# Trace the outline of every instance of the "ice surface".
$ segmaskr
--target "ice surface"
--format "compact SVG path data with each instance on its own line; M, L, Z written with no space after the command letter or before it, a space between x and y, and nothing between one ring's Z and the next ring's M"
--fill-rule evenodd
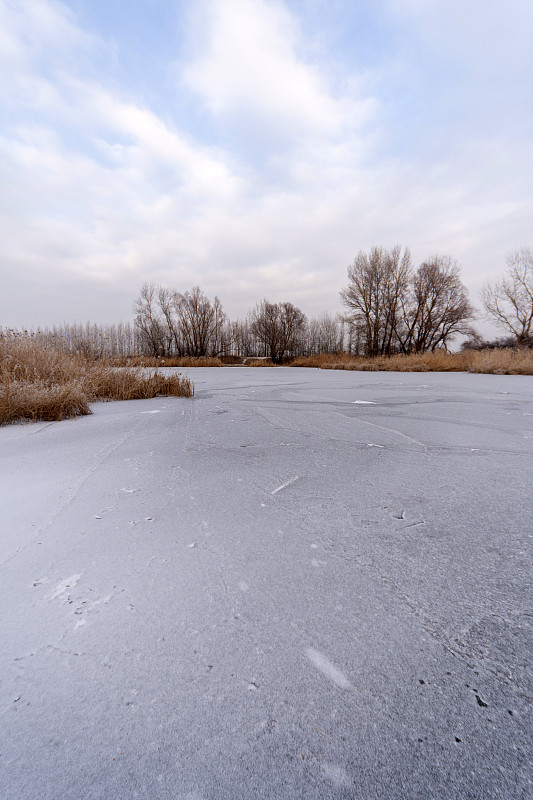
M48 596L52 600L59 598L66 595L69 588L75 587L78 582L82 576L80 572L80 574L75 574L67 578L60 582Z
M399 374L300 369L229 369L191 369L197 397L97 404L91 417L44 425L19 425L0 429L0 752L1 800L134 800L362 799L367 800L530 800L532 796L533 620L531 606L533 435L533 377L451 374Z

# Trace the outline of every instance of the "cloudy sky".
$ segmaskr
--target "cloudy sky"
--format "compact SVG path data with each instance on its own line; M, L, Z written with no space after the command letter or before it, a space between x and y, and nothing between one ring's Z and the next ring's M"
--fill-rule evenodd
M217 293L231 317L242 317L258 299L291 300L310 315L340 310L338 295L356 251L376 245L410 245L415 262L439 251L458 258L474 302L483 281L501 272L510 249L533 242L533 4L528 0L270 0L0 0L0 325L33 326L65 321L107 322L130 319L132 303L146 279L184 290L198 284L211 296Z

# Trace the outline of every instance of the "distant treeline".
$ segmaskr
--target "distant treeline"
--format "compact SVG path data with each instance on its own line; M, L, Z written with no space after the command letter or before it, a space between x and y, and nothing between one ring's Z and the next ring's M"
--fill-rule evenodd
M132 323L124 323L100 325L92 323L81 324L67 323L35 330L16 331L0 327L0 337L26 333L34 338L47 343L65 347L69 352L78 353L97 358L110 357L154 356L158 358L185 357L219 357L234 356L250 358L256 356L271 357L271 348L253 331L251 320L233 321L225 318L205 332L204 326L193 318L185 331L177 329L173 323L171 329L158 314L153 314L150 320L142 319ZM359 350L354 333L344 321L325 314L318 319L307 320L282 356L304 356L326 353L348 352L356 355Z
M34 329L17 330L0 327L0 338L9 338L25 334L37 341L55 346L59 345L69 352L98 358L120 356L126 357L143 353L143 337L134 324L129 323L121 323L100 325L88 322L84 324L74 323L66 323L49 327Z
M408 248L397 246L391 249L376 247L358 253L348 269L348 285L339 292L346 311L334 317L329 314L310 319L292 303L263 300L242 320L230 321L217 297L211 300L198 286L182 293L166 286L145 282L134 305L134 322L105 325L68 323L30 332L33 337L91 357L124 357L147 356L159 358L269 357L275 364L289 358L341 353L369 357L420 354L445 350L458 334L468 338L463 347L478 349L489 346L530 346L533 336L533 251L526 246L508 255L506 273L498 280L483 287L482 298L486 316L507 333L507 339L485 342L471 325L477 314L468 297L468 292L460 278L460 267L451 256L433 255L414 268ZM0 336L14 333L0 329Z

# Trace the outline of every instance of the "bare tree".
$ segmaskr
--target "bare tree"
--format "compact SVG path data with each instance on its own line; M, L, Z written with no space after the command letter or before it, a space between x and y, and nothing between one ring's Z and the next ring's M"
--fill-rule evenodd
M304 328L306 322L306 318L302 311L289 302L277 303L271 303L264 299L251 314L251 331L266 348L273 363L281 364L284 356L295 350L297 345L299 336Z
M410 253L407 248L402 252L401 246L396 246L389 251L382 247L373 247L369 252L359 251L348 271L349 284L341 292L341 301L349 309L345 319L360 332L364 332L365 352L371 356L392 353L395 349L395 335L398 325L398 317L402 303L405 299L408 289L412 271Z
M173 351L177 355L182 355L182 344L180 340L178 327L174 318L174 291L159 284L157 288L157 303L161 313L161 321L162 335L164 338L164 351L163 355L167 356L171 355Z
M440 347L446 348L449 341L457 334L473 335L471 322L475 315L475 311L469 301L466 286L461 282L459 265L448 255L436 255L422 263L411 277L409 293L406 298L402 298L402 316L398 317L395 331L401 352L405 353L434 351Z
M507 270L505 275L494 282L487 282L484 286L481 294L483 304L488 315L496 325L510 333L514 336L518 345L528 343L533 335L533 250L529 247L524 247L511 253L507 258Z
M139 297L134 304L135 325L140 334L142 343L151 355L157 357L165 355L165 346L168 336L165 327L165 321L158 304L158 294L159 288L152 283L146 283L142 286Z
M340 321L325 312L320 318L316 318L309 320L302 342L302 350L301 355L313 355L323 353L330 354L342 351L342 331Z
M173 305L177 318L176 323L187 355L195 357L203 357L207 355L218 355L220 351L221 339L225 315L219 300L216 296L212 303L197 285L189 292L182 294L175 292L173 298Z

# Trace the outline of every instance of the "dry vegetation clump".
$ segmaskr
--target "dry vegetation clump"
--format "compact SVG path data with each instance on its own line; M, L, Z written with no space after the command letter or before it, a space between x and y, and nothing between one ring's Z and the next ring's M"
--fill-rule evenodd
M303 357L296 357L290 361L289 366L300 367L310 367L325 368L329 365L338 365L351 362L357 360L355 356L350 356L345 353L339 353L335 354L320 354ZM343 366L336 366L335 368L343 369Z
M500 374L533 374L533 350L528 348L514 349L502 349L496 348L480 351L465 351L458 353L449 353L442 351L419 354L384 356L369 358L344 354L334 355L321 355L295 359L290 366L315 367L326 369L355 370L361 371L440 372L462 372Z
M5 334L0 337L0 425L23 420L55 421L90 413L89 403L98 400L144 399L160 395L169 395L189 397L194 396L194 387L189 379L180 375L162 376L157 370L147 374L140 368L118 369L102 361L95 361L37 341L29 335L17 335Z
M117 367L144 367L148 368L171 367L222 367L224 364L220 358L206 357L174 357L158 358L150 356L116 356L109 359L109 363Z
M166 376L162 375L158 370L148 372L142 367L117 368L101 361L91 363L85 377L84 385L92 401L101 400L120 400L147 399L160 395L190 397L194 396L194 387L189 378L177 374Z
M272 367L279 366L278 364L274 364L270 358L248 358L244 360L244 366L251 367Z
M526 348L508 349L496 348L469 352L468 354L470 361L468 368L469 372L501 374L514 374L533 375L533 348Z
M232 365L242 365L244 358L243 356L231 355L224 355L220 357L220 361L223 366Z
M0 425L12 423L24 419L32 421L42 420L53 421L64 419L75 416L85 415L90 413L87 396L80 386L79 381L71 381L61 385L51 385L44 381L23 381L17 380L7 381L1 380L0 385Z

